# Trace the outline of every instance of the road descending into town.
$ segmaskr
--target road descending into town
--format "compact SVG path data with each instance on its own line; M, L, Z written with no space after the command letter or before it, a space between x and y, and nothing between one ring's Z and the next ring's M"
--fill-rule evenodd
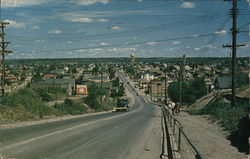
M110 112L93 115L88 115L70 119L16 127L8 128L0 128L0 159L2 155L4 159L10 158L25 159L141 159L150 159L159 158L161 154L161 142L162 137L161 126L161 113L160 108L151 104L147 103L143 96L136 96L136 94L123 76L119 74L132 98L132 109L128 112Z

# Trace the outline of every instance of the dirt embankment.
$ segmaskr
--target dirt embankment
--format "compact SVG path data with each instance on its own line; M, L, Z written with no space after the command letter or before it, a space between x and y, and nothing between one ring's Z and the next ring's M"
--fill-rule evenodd
M247 155L246 155L242 153L238 152L237 148L231 146L230 141L226 139L227 133L228 132L223 131L223 128L219 127L217 124L212 122L208 120L206 116L192 116L188 114L185 112L181 112L179 116L175 117L183 124L184 130L194 146L195 146L200 153L203 158L210 159L247 159Z

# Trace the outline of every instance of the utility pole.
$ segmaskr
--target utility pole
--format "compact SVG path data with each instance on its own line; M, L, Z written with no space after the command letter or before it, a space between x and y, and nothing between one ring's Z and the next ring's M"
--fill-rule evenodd
M9 50L6 50L7 47L10 42L6 42L5 39L5 29L6 25L10 24L7 22L5 22L1 21L1 26L0 24L1 30L0 36L1 38L0 46L1 48L0 52L1 54L1 67L2 71L1 69L2 76L1 80L2 80L1 86L1 90L2 96L3 98L5 91L4 89L5 85L5 58L6 54L11 53L13 52Z
M101 106L103 103L103 69L101 64Z
M184 79L184 70L185 60L185 56L184 54L182 58L180 58L180 64L179 79L179 85L180 89L179 100L179 105L181 108L182 102L182 82Z
M161 86L161 82L160 84L158 80L157 85L157 98L156 96L157 100L158 103L159 100L159 87Z
M236 67L237 63L236 59L237 53L237 47L243 46L245 45L237 45L237 35L238 31L237 26L237 17L238 11L237 4L237 0L232 0L233 6L231 14L232 14L232 44L230 45L223 45L223 47L228 47L232 48L232 71L231 90L232 93L231 98L231 106L234 107L236 103L236 94L235 77Z
M164 71L165 73L165 82L164 80L165 84L164 82L165 88L165 105L167 105L167 69L166 67Z

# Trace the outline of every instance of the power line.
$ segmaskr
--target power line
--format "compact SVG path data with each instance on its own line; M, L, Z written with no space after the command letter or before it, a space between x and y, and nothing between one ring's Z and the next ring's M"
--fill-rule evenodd
M175 29L175 28L184 26L191 25L211 20L211 16L215 17L213 18L215 19L220 18L224 16L227 16L227 13L219 12L214 12L216 13L211 13L206 15L193 18L192 18L185 20L176 21L171 23L167 23L159 25L144 27L143 27L136 29L127 31L123 31L116 33L111 33L92 35L87 35L83 36L87 39L82 39L78 38L70 39L71 41L74 40L81 41L98 40L112 38L119 38L133 35L148 34L146 33L156 32L168 29ZM33 40L27 40L30 41L34 41L35 39ZM62 38L62 36L57 37L60 38ZM217 14L219 13L224 13L222 14ZM23 39L22 41L24 41Z
M232 86L231 91L231 106L234 107L236 106L236 88L235 83L236 85L236 79L235 75L236 71L237 55L237 47L243 46L245 45L238 45L237 42L237 35L238 31L237 26L237 17L238 11L237 4L237 0L232 0L233 8L231 9L232 13L232 44L230 45L223 45L223 47L227 47L232 48L232 67L231 88Z
M239 27L238 28L237 30L239 31L241 29L248 26L249 28L250 22L247 23Z
M86 47L76 48L64 49L48 50L40 51L30 52L24 51L19 53L40 53L51 52L56 51L54 52L61 51L74 51L81 50L98 49L105 48L116 47L127 46L136 45L145 44L149 42L152 42L150 41L144 41L140 42L136 42L124 44L117 44L104 46L94 47ZM211 33L212 34L195 35L187 36L183 37L171 38L166 39L154 40L154 42L163 42L177 40L181 40L197 38L206 37L215 35L219 36L221 34L217 34Z

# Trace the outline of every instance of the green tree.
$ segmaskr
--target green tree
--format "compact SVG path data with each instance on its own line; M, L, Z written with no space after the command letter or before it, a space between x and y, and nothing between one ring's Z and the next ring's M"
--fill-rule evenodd
M130 66L126 68L126 72L130 74L135 74L136 72L135 68L132 66Z
M92 74L97 74L99 72L100 68L97 64L92 70Z
M247 73L241 72L237 72L236 75L236 87L240 87L245 85L249 85L249 78Z
M32 81L35 82L41 81L42 79L42 77L39 71L37 71L35 75L32 77Z
M112 85L115 87L119 87L120 83L120 80L118 76L116 79L112 81Z
M176 68L172 65L168 65L167 68L167 72L171 72Z
M111 79L115 78L115 74L116 72L113 67L110 66L109 68L108 66L108 70L110 79Z
M188 82L184 81L181 84L182 88L181 86L182 93L181 91L182 101L183 103L190 104L192 103L199 98L205 95L206 93L206 88L204 78L197 78ZM177 82L173 82L169 85L168 90L169 97L172 101L177 102L179 102L180 94L180 85L179 81L175 81Z
M190 87L193 93L192 93L196 99L197 99L205 95L207 90L206 89L205 81L203 77L198 77L200 78L197 78L191 81L190 83Z
M105 93L103 89L102 91L99 87L98 88L96 84L91 84L88 88L88 95L85 99L85 103L89 105L91 108L96 110L101 107L101 105L98 99L102 96L100 95L104 95Z

